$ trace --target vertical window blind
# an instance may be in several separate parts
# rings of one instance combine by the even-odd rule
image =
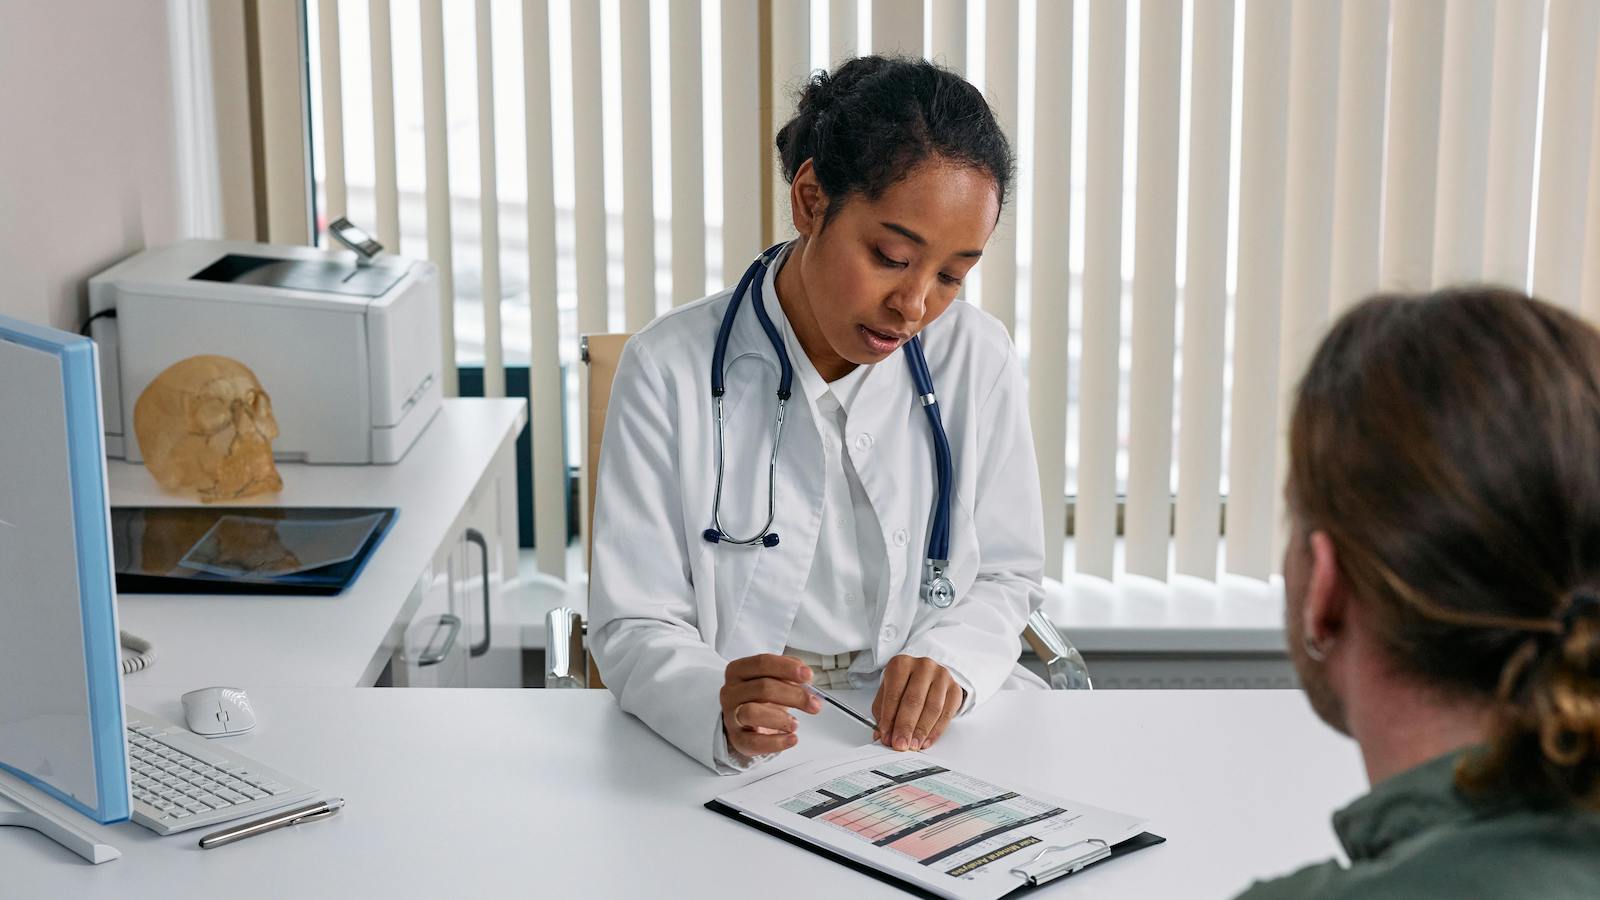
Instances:
[[[506,364],[530,366],[536,535],[540,570],[565,577],[566,458],[581,454],[577,416],[575,354],[580,333],[635,330],[666,309],[721,288],[766,244],[793,234],[771,143],[808,71],[865,51],[923,55],[964,73],[985,92],[1018,153],[1018,187],[964,296],[1010,327],[1026,366],[1048,532],[1048,576],[1272,576],[1281,546],[1285,424],[1296,378],[1330,319],[1363,294],[1486,280],[1519,288],[1600,317],[1600,185],[1596,75],[1600,6],[1585,0],[482,0],[307,0],[313,151],[319,217],[356,216],[397,252],[433,259],[444,281],[438,346],[445,359],[484,365],[487,394],[504,393]]]

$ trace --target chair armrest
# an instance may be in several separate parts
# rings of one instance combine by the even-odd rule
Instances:
[[[570,608],[562,607],[550,611],[547,615],[547,631],[545,653],[545,688],[587,688],[588,672],[585,644],[586,625],[580,613]]]
[[[1060,631],[1043,611],[1032,612],[1022,637],[1044,664],[1051,688],[1055,690],[1089,690],[1094,688],[1087,666],[1080,653]]]

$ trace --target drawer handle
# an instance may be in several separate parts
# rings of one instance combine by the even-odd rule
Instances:
[[[487,653],[490,648],[491,638],[490,569],[488,545],[484,535],[476,529],[468,528],[465,532],[465,539],[478,545],[482,564],[482,595],[483,637],[481,642],[470,645],[469,652],[471,657],[480,657]]]
[[[438,618],[434,633],[417,662],[419,668],[439,664],[448,656],[454,645],[461,626],[461,618],[452,614],[441,614]],[[439,641],[439,633],[448,631],[442,642],[442,647],[435,651],[434,647]]]

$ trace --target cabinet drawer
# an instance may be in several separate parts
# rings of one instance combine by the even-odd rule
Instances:
[[[395,687],[441,687],[466,686],[467,627],[453,595],[451,567],[448,558],[445,566],[426,571],[413,590],[420,595],[420,601],[396,652],[392,671]]]

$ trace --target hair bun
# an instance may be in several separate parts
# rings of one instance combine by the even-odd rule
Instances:
[[[821,114],[832,106],[836,98],[836,87],[833,78],[825,71],[819,71],[812,77],[803,93],[797,110],[802,113],[808,112]]]
[[[794,114],[777,132],[774,141],[785,180],[791,183],[806,162],[811,162],[819,186],[829,201],[824,221],[839,210],[847,197],[862,196],[874,200],[926,158],[935,157],[991,175],[1003,208],[1013,166],[1009,142],[981,94],[958,75],[920,58],[865,56],[843,61],[831,71],[813,71],[798,87]]]

